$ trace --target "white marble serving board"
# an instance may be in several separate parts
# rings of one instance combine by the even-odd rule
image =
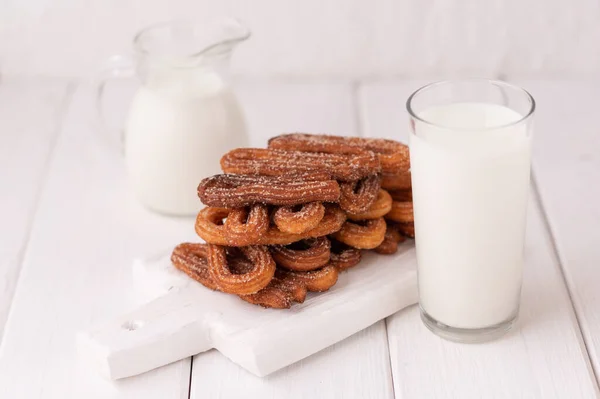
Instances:
[[[132,312],[78,335],[79,354],[108,378],[117,379],[139,374],[210,349],[215,348],[232,361],[255,375],[264,376],[313,354],[416,302],[417,298],[416,264],[414,244],[410,241],[403,243],[395,255],[384,255],[365,253],[360,264],[340,275],[337,284],[328,291],[321,293],[309,293],[304,303],[295,305],[285,310],[265,309],[245,302],[235,296],[209,290],[173,267],[167,255],[134,263],[134,281],[138,295],[148,302]]]

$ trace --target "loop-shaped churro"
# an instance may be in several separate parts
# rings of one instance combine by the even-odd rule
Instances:
[[[249,210],[246,208],[239,208],[231,210],[228,214],[224,226],[223,231],[227,238],[227,242],[235,242],[238,246],[249,245],[258,242],[263,235],[268,231],[270,222],[268,210],[265,204],[256,204],[251,206]]]
[[[210,274],[207,259],[207,254],[208,250],[206,244],[194,243],[182,243],[175,247],[171,256],[171,262],[175,267],[186,274],[191,278],[199,282],[209,289],[218,290],[217,286],[214,282]]]
[[[228,246],[261,245],[286,245],[304,239],[325,236],[337,231],[341,228],[346,219],[346,213],[337,206],[332,204],[327,204],[325,207],[325,214],[319,224],[314,228],[303,233],[297,234],[288,233],[280,231],[276,226],[270,226],[265,233],[255,242],[239,244],[239,241],[233,240],[226,234],[223,224],[223,220],[226,219],[231,211],[231,209],[207,207],[201,210],[196,219],[195,229],[197,234],[208,243],[213,244]]]
[[[198,196],[205,205],[216,207],[235,208],[261,203],[275,205],[295,205],[315,201],[323,201],[334,202],[338,200],[340,193],[337,181],[331,179],[326,172],[316,170],[291,175],[275,176],[247,176],[227,174],[216,175],[202,180],[198,187]]]
[[[388,191],[393,201],[407,202],[413,201],[412,193],[412,189],[405,189],[401,190],[392,190]]]
[[[224,228],[224,219],[226,219],[231,211],[231,209],[212,207],[205,207],[197,215],[195,226],[195,230],[198,236],[208,243],[227,246],[228,245],[235,245],[235,243],[229,240]],[[241,245],[248,245],[244,243]]]
[[[288,233],[299,234],[310,230],[316,227],[321,221],[325,214],[325,208],[323,204],[319,202],[311,202],[293,207],[289,206],[278,208],[273,214],[273,221],[280,231]]]
[[[340,184],[341,197],[339,201],[340,207],[348,213],[357,214],[367,211],[372,204],[374,203],[380,189],[380,177],[377,175],[371,175],[360,180],[352,182],[345,182]]]
[[[336,240],[331,240],[331,248],[330,265],[335,266],[340,272],[348,269],[356,265],[360,262],[362,256],[360,249],[353,248]]]
[[[352,247],[360,249],[372,249],[380,245],[384,239],[386,228],[386,221],[382,218],[360,222],[347,221],[338,232],[334,233],[333,237],[339,241]]]
[[[391,211],[385,215],[386,219],[399,223],[410,223],[414,222],[413,203],[412,201],[393,201]]]
[[[360,220],[365,220],[376,219],[384,216],[391,210],[392,206],[392,198],[388,192],[384,190],[380,189],[375,200],[368,210],[364,212],[358,213],[347,213],[348,219],[357,221]]]
[[[360,263],[362,249],[372,249],[376,252],[390,254],[397,251],[399,242],[414,235],[410,165],[407,146],[390,140],[336,137],[324,135],[293,134],[280,136],[269,141],[269,149],[238,149],[225,154],[221,160],[222,169],[226,173],[203,180],[198,187],[198,196],[208,207],[200,211],[196,220],[196,233],[209,244],[181,244],[174,249],[171,258],[174,266],[210,289],[236,294],[246,302],[272,308],[289,308],[293,302],[303,302],[308,291],[326,291],[337,282],[338,273]]]
[[[254,294],[240,296],[241,299],[247,302],[267,308],[285,309],[290,308],[293,302],[303,303],[307,293],[306,285],[287,276],[282,276],[278,270],[268,286]]]
[[[412,186],[411,175],[411,171],[403,171],[394,174],[384,173],[382,175],[381,187],[387,190],[401,190],[410,189]]]
[[[385,236],[383,241],[378,247],[374,248],[374,251],[380,254],[393,254],[397,252],[398,248],[398,244],[404,241],[405,239],[394,225],[388,224],[386,229]]]
[[[346,137],[327,135],[317,135],[309,134],[296,133],[292,134],[285,134],[269,139],[269,148],[284,150],[340,154],[355,154],[361,151],[368,150],[377,154],[381,164],[382,170],[387,173],[395,173],[408,170],[410,166],[409,150],[407,146],[396,141],[384,139],[372,138]]]
[[[319,224],[314,228],[303,233],[298,234],[294,234],[282,232],[277,228],[272,226],[263,237],[260,241],[260,244],[267,245],[285,245],[302,240],[302,239],[319,237],[331,234],[339,230],[346,220],[346,213],[337,206],[332,204],[325,204],[325,215]]]
[[[293,243],[287,246],[277,245],[270,247],[271,254],[277,265],[293,271],[309,271],[317,269],[323,266],[329,262],[331,253],[330,251],[331,245],[327,237],[320,237],[318,238],[308,239]]]
[[[239,148],[229,152],[221,158],[221,168],[226,173],[249,175],[280,176],[284,174],[310,172],[315,171],[328,173],[331,178],[343,181],[354,181],[381,171],[379,159],[372,151],[361,151],[352,155],[317,153],[269,149]],[[319,199],[312,199],[309,201],[316,201]]]
[[[415,230],[414,223],[410,222],[408,223],[396,223],[395,225],[400,233],[405,236],[411,238],[415,238]]]
[[[252,269],[241,274],[237,274],[232,271],[228,265],[227,252],[227,247],[212,244],[208,244],[208,262],[210,275],[220,291],[241,295],[250,294],[255,293],[268,285],[275,273],[276,266],[266,246],[252,246],[242,247],[238,249],[253,265]]]
[[[293,302],[303,303],[305,299],[307,291],[318,292],[326,291],[336,283],[339,273],[336,267],[328,265],[318,270],[307,272],[298,272],[286,271],[278,269],[275,274],[269,285],[262,290],[254,294],[240,296],[240,298],[250,303],[262,306],[268,308],[289,308]]]
[[[306,297],[307,287],[301,282],[282,275],[276,271],[275,275],[266,287],[253,294],[239,295],[244,301],[270,308],[289,308],[293,302],[302,303]],[[208,244],[184,243],[177,246],[173,251],[171,259],[174,266],[209,289],[221,291],[214,281],[210,273],[207,258]],[[252,263],[234,251],[227,255],[230,269],[235,274],[245,274],[253,268]]]
[[[337,281],[339,272],[335,266],[327,265],[325,267],[312,271],[302,272],[278,270],[282,277],[289,279],[294,282],[303,284],[307,289],[308,291],[315,292],[321,292],[326,291],[334,285]]]

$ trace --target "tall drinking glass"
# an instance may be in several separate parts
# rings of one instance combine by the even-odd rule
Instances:
[[[512,327],[518,315],[522,277],[526,216],[529,189],[533,117],[536,101],[523,89],[503,82],[484,79],[467,79],[434,83],[423,87],[411,95],[407,102],[411,131],[409,140],[412,178],[421,319],[431,331],[444,338],[461,342],[479,342],[497,338]]]

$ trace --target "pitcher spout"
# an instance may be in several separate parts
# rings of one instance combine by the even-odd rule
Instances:
[[[250,37],[250,31],[246,25],[236,18],[223,18],[206,22],[178,21],[155,24],[139,32],[134,39],[134,46],[138,55],[147,57],[168,59],[172,61],[186,61],[205,59],[214,56],[222,57],[230,53],[237,44],[244,41]]]
[[[212,55],[216,55],[230,52],[240,43],[248,39],[251,35],[249,28],[237,18],[227,18],[215,22],[214,31],[214,36],[215,42],[209,45],[199,52],[197,55],[201,56]]]

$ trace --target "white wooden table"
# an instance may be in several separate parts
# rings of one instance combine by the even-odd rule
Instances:
[[[126,380],[107,382],[79,362],[73,345],[76,331],[134,307],[130,269],[132,259],[195,238],[190,218],[170,219],[147,212],[136,202],[128,188],[122,159],[100,140],[91,126],[91,92],[88,86],[65,80],[6,79],[0,83],[0,399],[71,398],[507,398],[599,398],[600,356],[600,228],[600,82],[575,82],[515,81],[531,90],[538,103],[534,165],[534,184],[529,216],[522,308],[518,328],[500,341],[481,345],[460,345],[446,342],[430,334],[421,324],[415,307],[409,308],[305,360],[260,380],[213,351]],[[263,146],[269,136],[288,131],[328,132],[407,139],[404,99],[423,82],[405,81],[382,81],[358,83],[239,81],[237,86],[248,116],[253,145]],[[122,114],[132,87],[125,85],[114,94],[109,111]]]

